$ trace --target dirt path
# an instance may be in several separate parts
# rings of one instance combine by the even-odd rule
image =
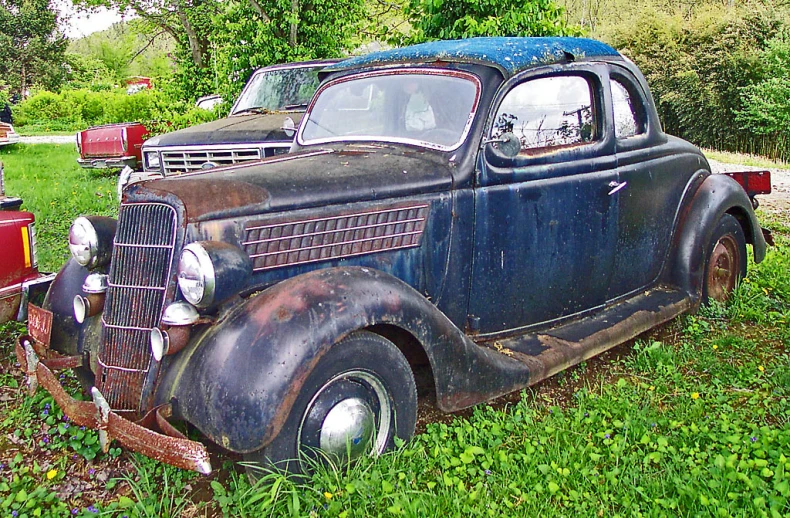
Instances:
[[[772,168],[768,168],[771,173],[772,193],[769,195],[762,195],[758,196],[761,208],[768,211],[775,212],[790,212],[790,170],[786,169]],[[708,159],[713,173],[753,170],[766,170],[766,168],[756,167],[734,164],[724,163]]]
[[[75,135],[45,135],[41,136],[20,136],[20,143],[29,144],[75,144]]]

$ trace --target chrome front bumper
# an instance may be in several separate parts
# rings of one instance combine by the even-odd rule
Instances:
[[[103,451],[107,452],[111,441],[116,440],[129,449],[170,465],[210,475],[212,470],[207,450],[203,444],[189,440],[172,427],[167,421],[172,411],[170,405],[163,405],[153,409],[137,423],[130,421],[111,411],[104,398],[95,386],[90,390],[94,401],[80,401],[71,397],[63,388],[52,371],[60,369],[75,368],[82,365],[82,356],[56,356],[28,335],[22,335],[17,341],[15,348],[17,360],[27,376],[27,385],[32,395],[40,385],[51,394],[58,405],[74,424],[98,430]],[[157,426],[164,434],[151,430],[150,426]]]
[[[77,159],[78,164],[83,168],[92,169],[99,169],[116,168],[121,169],[128,166],[135,170],[138,165],[138,161],[136,157],[119,157],[115,158],[109,157],[111,158],[97,158]]]

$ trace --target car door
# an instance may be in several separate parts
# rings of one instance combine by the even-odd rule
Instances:
[[[477,183],[475,190],[475,231],[469,312],[471,328],[483,335],[549,322],[601,306],[607,299],[617,235],[616,196],[608,194],[618,182],[611,124],[604,124],[610,101],[605,85],[609,75],[604,65],[574,64],[518,76],[507,83],[494,102],[486,137],[495,139],[506,133],[514,133],[522,144],[519,154],[511,159],[498,151],[495,144],[484,144],[479,155]]]
[[[661,132],[658,121],[645,89],[637,78],[625,67],[611,64],[609,84],[611,95],[619,178],[623,186],[617,198],[618,208],[618,232],[614,264],[616,274],[610,282],[609,298],[614,299],[642,290],[655,282],[666,259],[678,207],[689,180],[699,165],[697,156],[684,156],[677,152],[672,152],[673,140]]]

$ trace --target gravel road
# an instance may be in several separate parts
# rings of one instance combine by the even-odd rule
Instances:
[[[761,195],[757,197],[761,208],[768,211],[775,212],[782,212],[787,213],[790,209],[790,170],[786,169],[769,168],[771,175],[772,193],[769,195]],[[713,173],[718,173],[735,171],[758,170],[767,170],[765,168],[723,163],[708,159]]]
[[[48,135],[44,136],[20,136],[20,142],[26,144],[75,144],[75,135],[69,135],[57,136],[53,135]]]

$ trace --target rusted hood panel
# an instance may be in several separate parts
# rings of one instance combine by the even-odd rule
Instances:
[[[291,142],[294,138],[288,135],[281,129],[286,118],[290,117],[297,126],[301,120],[303,113],[293,112],[284,113],[254,114],[234,116],[191,127],[149,139],[146,147],[196,145],[269,143],[278,141]]]
[[[276,212],[360,201],[395,198],[412,194],[446,191],[452,186],[451,166],[440,153],[403,148],[388,147],[374,150],[357,148],[316,150],[266,160],[253,164],[211,170],[170,179],[155,180],[129,186],[124,195],[127,201],[175,196],[183,202],[189,222]]]

